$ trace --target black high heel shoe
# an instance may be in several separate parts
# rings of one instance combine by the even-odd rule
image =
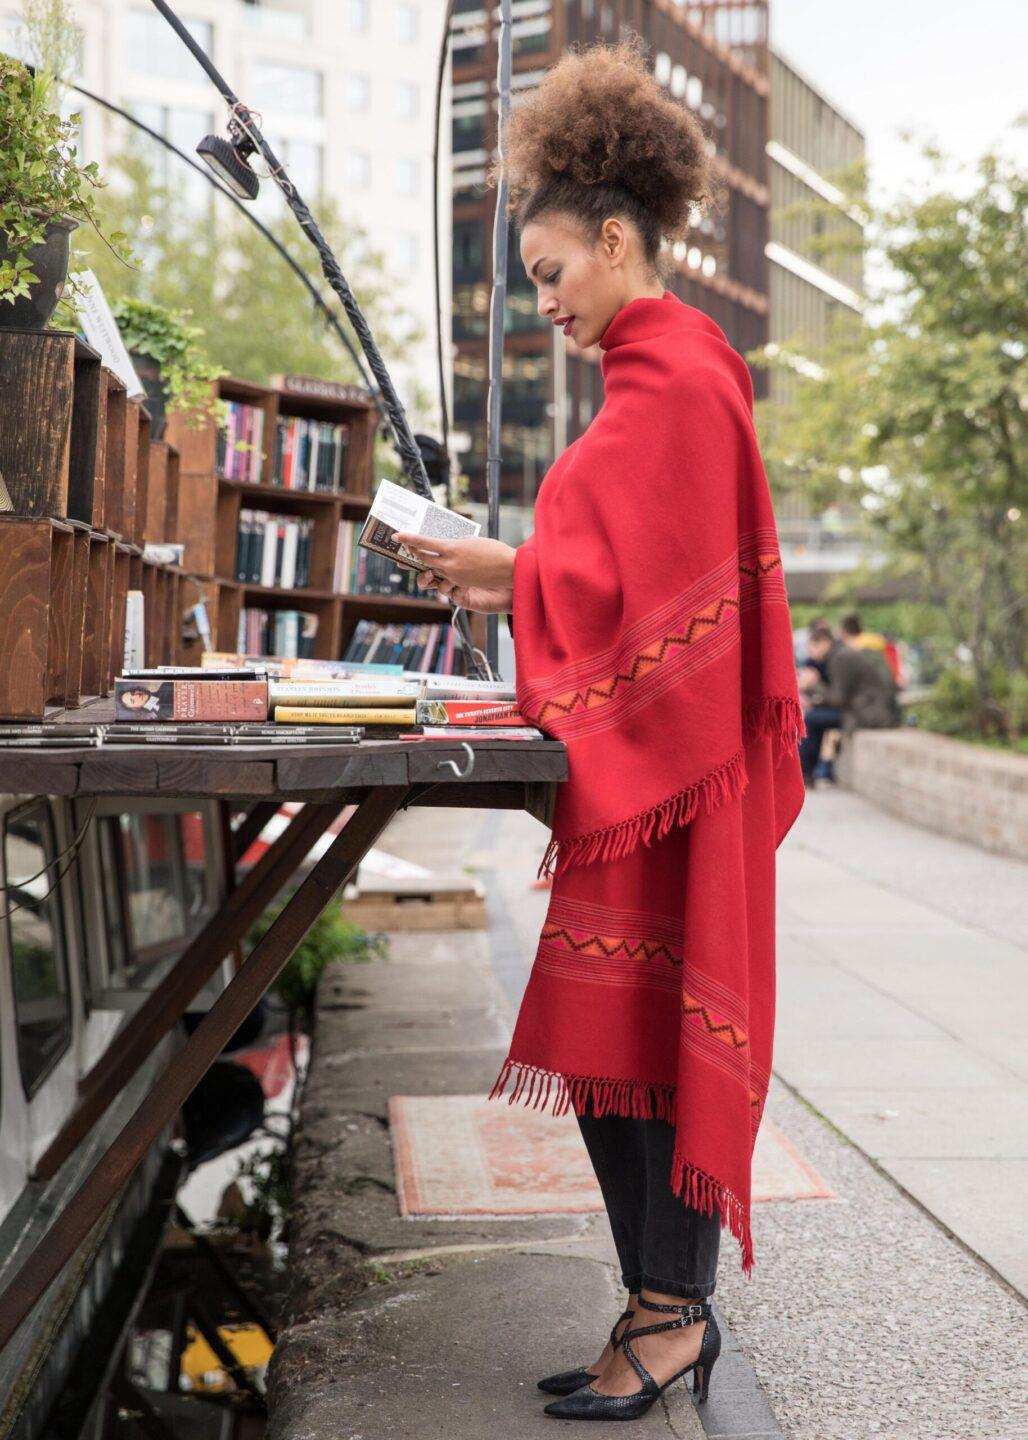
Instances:
[[[540,1389],[556,1395],[567,1395],[598,1378],[597,1374],[580,1367],[557,1373],[537,1382]],[[630,1307],[623,1312],[612,1328],[610,1335],[610,1346],[616,1349],[618,1343],[617,1330],[622,1321],[631,1319],[635,1312]]]
[[[721,1336],[709,1302],[705,1300],[679,1305],[656,1304],[639,1297],[640,1306],[652,1311],[678,1314],[677,1319],[626,1331],[617,1343],[625,1352],[642,1382],[641,1390],[628,1395],[612,1396],[600,1394],[589,1384],[544,1407],[544,1413],[560,1418],[595,1420],[626,1420],[640,1418],[667,1389],[690,1370],[694,1371],[693,1392],[703,1401],[707,1400],[711,1370],[721,1350]],[[700,1321],[707,1321],[698,1358],[677,1372],[661,1385],[656,1382],[631,1348],[631,1341],[645,1335],[683,1327]]]

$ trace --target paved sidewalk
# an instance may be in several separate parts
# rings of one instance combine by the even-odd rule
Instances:
[[[473,865],[488,887],[490,931],[392,936],[390,959],[332,972],[325,982],[297,1160],[298,1191],[291,1250],[294,1314],[273,1359],[271,1440],[527,1440],[556,1433],[534,1379],[552,1369],[592,1358],[621,1303],[613,1252],[603,1215],[449,1220],[401,1219],[397,1209],[387,1115],[389,1095],[483,1093],[493,1082],[535,948],[549,893],[528,889],[546,839],[540,825],[521,813],[411,811],[397,818],[382,847],[447,871]],[[916,955],[927,924],[917,884],[933,889],[932,837],[922,837],[845,796],[816,794],[782,857],[782,933],[776,1071],[766,1112],[829,1183],[836,1198],[759,1204],[753,1213],[757,1268],[746,1282],[730,1237],[723,1246],[716,1305],[727,1339],[706,1406],[695,1406],[685,1385],[676,1386],[632,1433],[732,1440],[863,1440],[1025,1440],[1028,1416],[1023,1380],[1025,1320],[1020,1300],[983,1265],[846,1138],[846,1124],[827,1124],[804,1093],[817,1089],[820,1103],[860,1117],[858,1089],[905,1093],[928,1042],[913,1023],[932,1024],[910,1001],[884,997],[912,1022],[905,1030],[874,996]],[[954,984],[961,964],[958,941],[973,915],[973,881],[946,886],[951,915],[937,905],[933,923],[948,936]],[[968,1034],[957,1042],[962,1066],[989,1083],[949,1087],[1003,1101],[1006,1090]],[[866,981],[845,947],[860,935],[863,955],[890,956],[886,976]],[[990,871],[977,879],[993,914],[1013,926],[1017,918]],[[878,1028],[886,1041],[875,1051],[895,1072],[857,1069]],[[911,872],[906,895],[892,893],[891,847]],[[857,999],[857,980],[873,993]]]

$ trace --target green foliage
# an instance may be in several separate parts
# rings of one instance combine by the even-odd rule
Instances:
[[[53,78],[55,102],[59,104],[66,90],[61,78],[73,74],[78,64],[82,37],[80,29],[75,25],[67,0],[22,0],[19,19],[16,26],[23,58],[31,61],[37,70],[45,71],[48,76]]]
[[[266,1238],[281,1234],[290,1209],[290,1160],[288,1150],[280,1145],[269,1149],[257,1151],[238,1161],[234,1179],[249,1181],[250,1194],[245,1215],[238,1218],[236,1223],[242,1231],[255,1232]]]
[[[188,322],[192,311],[173,311],[154,303],[122,296],[112,302],[111,308],[127,348],[145,354],[161,365],[161,381],[167,388],[169,406],[182,412],[188,425],[198,425],[207,416],[215,414],[218,404],[210,383],[227,372],[210,362],[201,343],[205,333],[203,329]]]
[[[49,222],[67,218],[92,227],[95,240],[122,270],[131,257],[124,232],[116,227],[103,228],[98,216],[98,193],[103,185],[95,162],[80,166],[75,145],[79,115],[63,120],[55,108],[54,79],[42,70],[31,76],[25,64],[0,54],[0,235],[6,252],[0,260],[0,301],[12,304],[19,297],[28,296],[39,278],[32,269],[29,252],[44,241]]]
[[[114,182],[103,196],[102,214],[107,224],[127,232],[143,263],[132,273],[113,263],[102,247],[89,240],[83,258],[96,273],[108,297],[129,296],[161,304],[174,311],[190,310],[204,319],[209,354],[233,375],[265,385],[274,374],[305,374],[347,383],[363,383],[353,361],[314,309],[300,282],[260,232],[212,189],[199,205],[177,177],[176,160],[144,136],[133,140],[108,168]],[[322,198],[314,208],[320,227],[337,255],[387,364],[403,358],[422,333],[415,319],[395,302],[393,282],[381,253],[368,247],[363,227],[342,219],[334,204]],[[334,307],[338,304],[325,283],[313,249],[291,215],[280,212],[264,222]],[[428,390],[421,387],[402,397],[414,420],[431,407]],[[166,163],[173,180],[161,179]]]
[[[387,954],[387,942],[382,934],[370,935],[344,917],[341,907],[334,903],[323,912],[280,973],[273,988],[287,1006],[293,1024],[310,1030],[316,989],[321,972],[330,964],[342,961],[364,961]],[[252,948],[267,932],[283,907],[285,901],[269,908],[250,930],[247,943]]]
[[[1028,611],[1021,583],[1028,568],[1028,389],[1024,362],[1028,329],[1028,173],[997,153],[979,160],[970,192],[957,194],[943,156],[925,153],[932,172],[927,192],[869,212],[871,238],[883,259],[865,316],[840,315],[825,346],[808,357],[814,363],[791,382],[792,395],[782,406],[766,402],[759,411],[763,450],[775,492],[800,493],[817,509],[834,501],[865,515],[870,535],[886,556],[891,574],[915,578],[925,602],[935,608],[944,652],[966,646],[977,696],[975,724],[986,727],[999,698],[999,676],[1025,676]],[[770,367],[795,370],[782,354],[758,352],[751,358]]]
[[[972,739],[990,739],[1020,749],[1028,748],[1028,676],[1012,674],[998,666],[990,677],[989,697],[983,702],[973,670],[952,667],[940,676],[929,695],[916,708],[917,719],[925,728],[957,738]]]

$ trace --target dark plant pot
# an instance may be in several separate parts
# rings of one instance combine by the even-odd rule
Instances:
[[[167,399],[167,391],[163,383],[160,363],[147,354],[134,350],[129,354],[146,394],[146,406],[151,418],[151,439],[158,440],[163,438],[166,425]]]
[[[33,272],[39,277],[40,284],[31,284],[29,296],[20,296],[12,303],[0,302],[0,329],[41,330],[46,327],[61,297],[69,269],[70,235],[79,222],[66,217],[49,222],[44,241],[26,252]],[[8,259],[11,255],[6,236],[0,232],[0,258]]]

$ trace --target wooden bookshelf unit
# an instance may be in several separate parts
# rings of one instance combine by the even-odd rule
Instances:
[[[169,418],[168,436],[179,451],[177,532],[186,549],[185,566],[209,580],[208,612],[217,631],[216,648],[236,651],[242,611],[295,612],[316,617],[317,628],[312,650],[315,658],[336,659],[344,653],[360,620],[388,623],[446,622],[451,612],[449,604],[419,595],[355,593],[336,585],[342,522],[362,525],[370,507],[374,483],[374,450],[378,411],[365,389],[301,377],[278,377],[270,387],[226,377],[217,382],[217,397],[230,405],[251,407],[260,414],[260,442],[231,447],[220,444],[214,420],[190,432],[176,415]],[[267,575],[241,574],[240,526],[245,512],[309,522],[309,572],[305,585],[268,584]],[[339,489],[310,489],[282,484],[289,462],[277,437],[290,421],[321,422],[327,426],[347,426]],[[245,416],[248,433],[254,434],[252,417]]]
[[[0,471],[11,509],[0,517],[0,720],[41,720],[50,706],[74,708],[90,698],[109,695],[123,665],[127,592],[137,588],[144,594],[145,664],[182,663],[191,650],[184,626],[196,583],[184,569],[144,559],[144,543],[175,541],[181,503],[179,493],[180,457],[173,443],[151,441],[149,413],[139,400],[128,400],[124,386],[93,349],[71,332],[0,330]]]

